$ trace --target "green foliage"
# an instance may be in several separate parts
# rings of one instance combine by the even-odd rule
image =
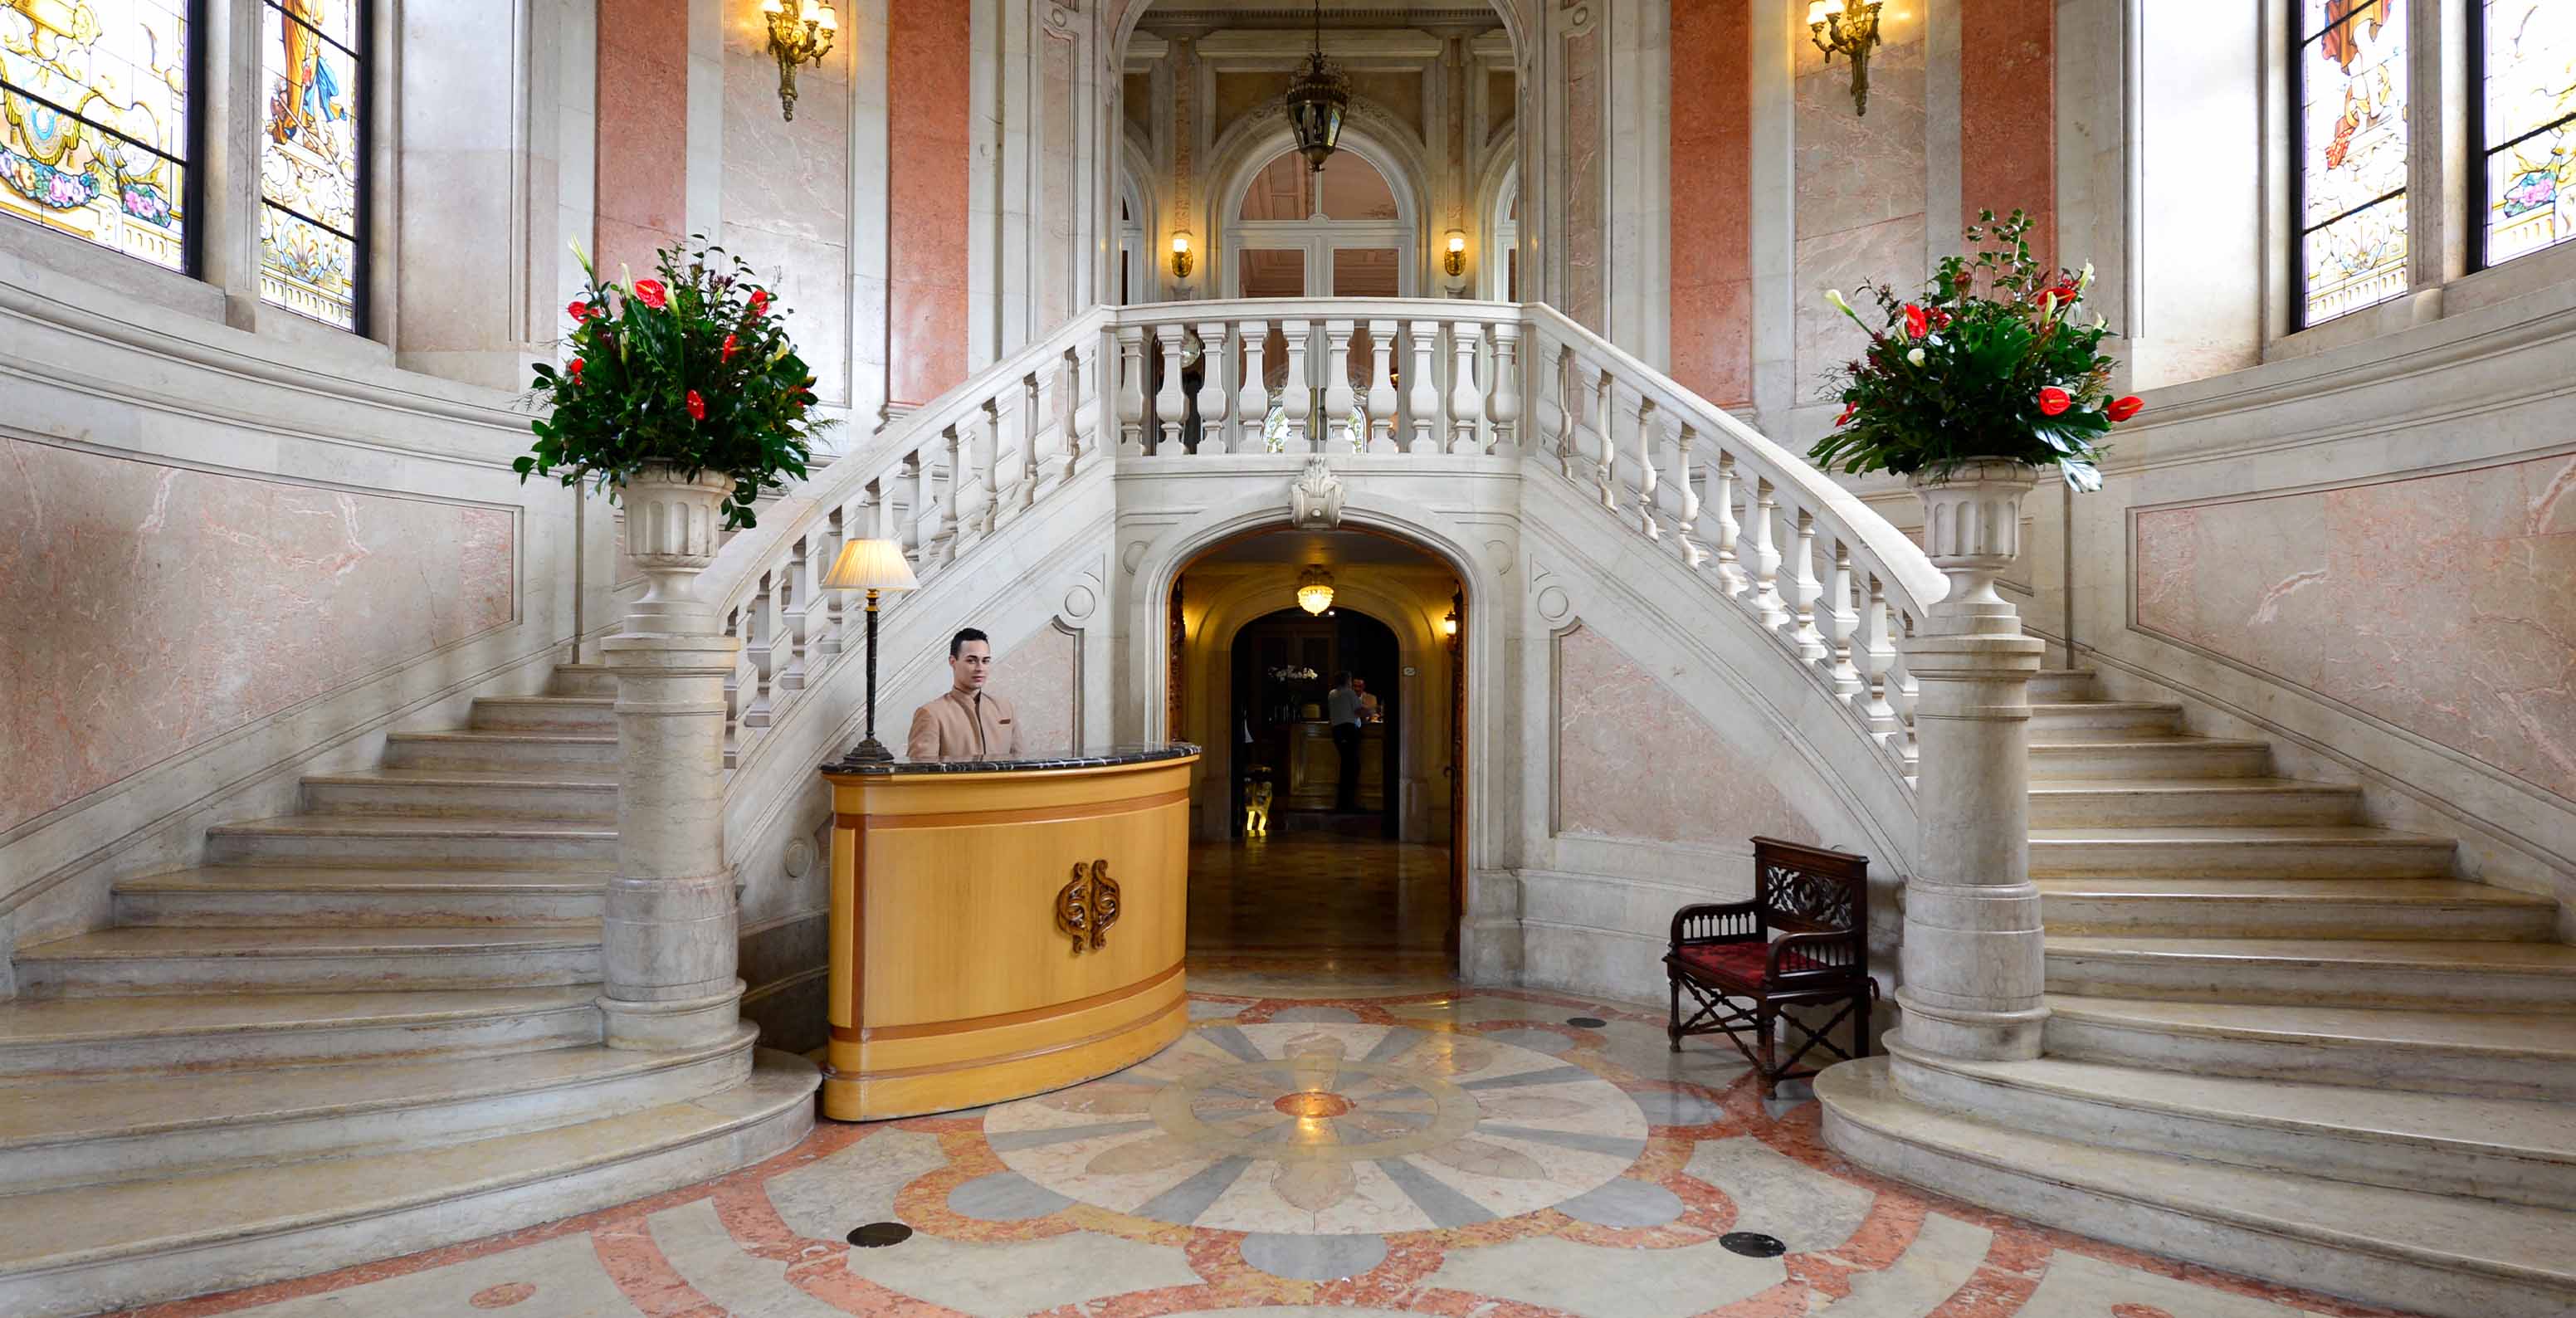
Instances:
[[[625,284],[603,282],[585,255],[581,263],[591,282],[566,312],[574,318],[565,364],[535,363],[528,402],[547,411],[531,424],[537,443],[513,464],[523,481],[532,475],[557,477],[567,486],[592,477],[604,488],[622,485],[648,463],[667,463],[688,478],[713,470],[735,484],[722,509],[729,529],[755,525],[754,501],[761,492],[807,474],[811,438],[837,422],[813,417],[815,376],[792,348],[781,309],[747,264],[700,237],[657,253],[656,277]]]
[[[2027,238],[2032,222],[2018,209],[2001,222],[1988,210],[1964,235],[1976,252],[1945,257],[1914,303],[1884,284],[1864,284],[1859,291],[1877,303],[1885,324],[1873,329],[1836,291],[1828,298],[1872,335],[1864,355],[1831,375],[1845,408],[1833,431],[1815,444],[1809,455],[1828,470],[1942,475],[1964,461],[1987,457],[2057,467],[2073,489],[2100,489],[2099,461],[2111,426],[2137,412],[2138,399],[2108,397],[2113,360],[2097,350],[2109,331],[2100,317],[2075,318],[2093,271],[2048,273],[2033,257]]]

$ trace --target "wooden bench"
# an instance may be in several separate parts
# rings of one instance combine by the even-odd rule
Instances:
[[[1819,1045],[1840,1059],[1868,1056],[1870,1006],[1878,992],[1868,973],[1868,898],[1866,857],[1764,837],[1753,838],[1756,897],[1749,901],[1685,906],[1672,919],[1667,965],[1671,997],[1670,1043],[1677,1053],[1685,1036],[1723,1033],[1760,1073],[1764,1097],[1773,1097],[1779,1080],[1812,1077],[1821,1067],[1795,1069]],[[1840,1009],[1816,1030],[1781,1010],[1786,1006],[1840,1004]],[[1785,1060],[1775,1059],[1778,1022],[1805,1036]],[[1826,1037],[1846,1016],[1853,1019],[1853,1048],[1846,1052]],[[1686,1019],[1682,1008],[1685,993],[1696,1004]]]

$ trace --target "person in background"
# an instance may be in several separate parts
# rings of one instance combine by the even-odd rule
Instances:
[[[1358,694],[1360,720],[1363,724],[1383,721],[1383,706],[1379,698],[1368,690],[1364,678],[1355,675],[1352,680],[1352,688]]]
[[[917,710],[910,726],[906,755],[911,760],[1000,760],[1018,755],[1018,731],[1010,705],[987,689],[994,660],[986,633],[971,626],[956,633],[949,648],[952,689]]]
[[[1362,733],[1360,696],[1348,671],[1335,673],[1334,684],[1327,696],[1327,715],[1330,731],[1339,759],[1339,774],[1336,797],[1336,810],[1347,812],[1356,809],[1359,768],[1359,755]]]

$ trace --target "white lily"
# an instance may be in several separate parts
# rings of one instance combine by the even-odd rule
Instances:
[[[1852,314],[1852,309],[1841,290],[1837,289],[1829,289],[1826,295],[1828,302],[1847,314]]]
[[[2041,308],[2043,321],[2053,319],[2056,310],[2057,300],[2053,291],[2043,293]]]
[[[1925,365],[1926,355],[1924,349],[1918,347],[1911,350],[1907,355],[1907,359],[1910,364],[1917,366]]]
[[[2078,296],[2088,289],[2095,277],[2095,266],[2088,260],[2080,273],[2076,286]]]

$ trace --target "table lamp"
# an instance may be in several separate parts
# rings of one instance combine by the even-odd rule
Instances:
[[[848,756],[852,761],[887,762],[897,757],[875,737],[877,678],[877,641],[878,599],[880,591],[914,590],[918,583],[898,541],[884,539],[855,539],[845,543],[822,584],[826,590],[866,590],[866,736]]]

